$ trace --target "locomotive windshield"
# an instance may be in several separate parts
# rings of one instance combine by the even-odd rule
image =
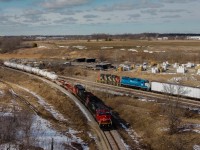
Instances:
[[[99,110],[98,113],[100,115],[110,115],[111,114],[109,110]]]

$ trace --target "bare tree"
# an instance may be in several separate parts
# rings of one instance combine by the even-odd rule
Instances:
[[[164,84],[163,87],[163,92],[168,93],[166,96],[166,101],[165,110],[168,120],[169,132],[170,134],[174,134],[178,132],[179,131],[179,127],[181,123],[181,118],[182,112],[180,110],[180,99],[181,95],[182,95],[187,92],[183,87],[177,84]],[[177,96],[174,96],[175,95]]]

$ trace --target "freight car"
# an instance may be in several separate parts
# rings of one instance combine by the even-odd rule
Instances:
[[[59,81],[65,89],[66,89],[78,97],[82,102],[90,111],[94,117],[95,119],[98,123],[100,127],[111,127],[112,125],[111,112],[109,108],[99,99],[91,93],[86,91],[84,87],[82,85],[78,84],[77,84],[73,86],[69,83],[63,80],[62,80],[60,81]]]
[[[151,91],[154,92],[167,93],[165,94],[178,95],[183,97],[187,97],[196,99],[200,99],[200,88],[187,86],[180,85],[176,84],[169,83],[165,83],[153,81],[151,83]]]

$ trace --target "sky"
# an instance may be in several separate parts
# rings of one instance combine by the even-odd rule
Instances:
[[[0,0],[0,36],[7,35],[84,35],[104,33],[108,34],[141,33],[153,32],[162,33],[200,33],[200,0]]]

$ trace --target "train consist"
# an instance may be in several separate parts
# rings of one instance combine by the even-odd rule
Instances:
[[[79,98],[82,102],[88,109],[92,114],[98,123],[100,127],[111,127],[112,125],[112,119],[111,110],[98,98],[90,92],[86,91],[84,87],[82,85],[78,84],[73,85],[69,83],[64,80],[59,80],[57,81],[61,83],[61,87],[62,86],[69,91]]]
[[[109,74],[99,74],[99,76],[97,78],[97,82],[109,84],[114,85],[121,86],[130,87],[139,88],[145,90],[150,90],[150,84],[148,80],[146,80],[138,78],[132,78],[123,76],[123,77],[118,76]]]
[[[73,94],[79,98],[82,102],[90,111],[98,123],[100,127],[111,127],[112,125],[112,121],[111,117],[112,117],[110,109],[99,99],[91,93],[86,91],[84,87],[83,86],[79,84],[77,85],[73,85],[69,83],[64,80],[60,80],[56,74],[36,68],[20,64],[18,64],[6,61],[5,63],[4,61],[4,65],[11,68],[21,70],[30,73],[40,76],[44,77],[52,81],[53,81],[66,89]]]
[[[175,95],[177,95],[190,98],[199,99],[200,99],[200,88],[187,86],[180,85],[169,83],[156,82],[156,81],[149,82],[149,81],[144,79],[136,78],[124,77],[126,76],[121,77],[116,75],[108,74],[99,74],[97,78],[97,82],[102,83],[114,85],[119,86],[123,86],[132,88],[136,88],[149,91],[163,93]]]

